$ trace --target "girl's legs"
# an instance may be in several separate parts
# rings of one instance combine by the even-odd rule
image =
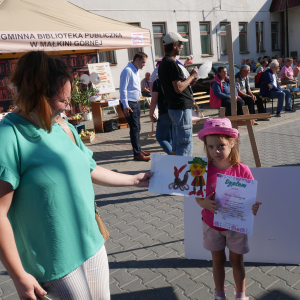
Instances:
[[[245,270],[244,265],[243,254],[239,254],[235,253],[230,250],[229,259],[233,269],[233,274],[236,286],[236,289],[237,293],[244,293],[245,291]]]
[[[225,273],[225,268],[226,258],[225,249],[218,251],[211,251],[212,255],[213,265],[213,275],[216,288],[217,293],[218,292],[220,292],[224,291]]]

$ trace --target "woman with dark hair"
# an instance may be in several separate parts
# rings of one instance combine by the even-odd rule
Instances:
[[[15,102],[18,107],[0,122],[0,259],[15,284],[20,299],[37,299],[37,294],[44,295],[47,291],[63,299],[110,300],[108,261],[103,239],[96,222],[95,215],[93,183],[106,186],[147,186],[152,173],[142,173],[135,175],[118,174],[98,166],[92,158],[93,153],[83,144],[73,126],[65,124],[73,134],[77,145],[76,146],[59,124],[59,114],[69,106],[72,82],[71,77],[64,62],[41,51],[27,53],[21,57],[12,76],[11,81],[17,91]]]
[[[230,85],[230,81],[228,76],[227,75],[227,69],[225,66],[221,66],[217,68],[217,73],[211,83],[210,88],[210,105],[212,108],[216,108],[225,107],[226,109],[225,116],[231,116],[231,104]],[[246,105],[245,104],[244,100],[239,97],[238,98],[237,89],[236,91],[237,113],[239,115],[243,115],[242,106]]]

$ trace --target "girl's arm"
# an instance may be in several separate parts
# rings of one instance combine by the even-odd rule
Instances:
[[[153,172],[139,173],[135,175],[130,175],[114,172],[99,166],[95,166],[97,167],[91,172],[92,183],[104,186],[112,186],[116,187],[129,186],[144,187],[148,187],[149,185],[149,179],[153,176]]]
[[[12,228],[7,216],[10,207],[12,202],[14,192],[12,189],[11,185],[7,182],[0,180],[0,259],[14,283],[18,293],[20,299],[30,299],[37,300],[35,292],[41,295],[45,295],[47,293],[40,286],[36,279],[25,271],[22,265],[17,249],[15,242]]]
[[[216,201],[211,199],[215,194],[215,192],[211,193],[211,194],[204,198],[200,198],[196,197],[196,201],[200,206],[201,207],[210,211],[214,213],[215,214],[217,214],[216,210],[217,211],[219,207],[219,206],[215,204],[219,203],[219,201]]]

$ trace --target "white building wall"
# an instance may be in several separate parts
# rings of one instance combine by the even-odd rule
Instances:
[[[299,27],[300,23],[299,19],[300,15],[300,7],[295,7],[297,8],[289,9],[288,14],[288,19],[289,25],[288,23],[289,33],[289,48],[290,52],[291,52],[296,51],[298,52],[298,59],[300,59],[300,48],[299,31]],[[289,52],[289,57],[290,55],[290,53]]]
[[[228,60],[227,55],[221,55],[219,28],[220,30],[220,22],[230,22],[232,26],[232,32],[234,55],[235,62],[240,64],[242,58],[252,58],[256,59],[259,55],[256,51],[256,41],[255,22],[264,22],[264,43],[266,52],[260,55],[271,55],[271,34],[270,15],[269,10],[272,0],[180,0],[175,1],[167,0],[153,0],[149,2],[129,0],[114,0],[116,1],[92,0],[87,1],[81,0],[69,0],[74,4],[83,8],[93,13],[106,17],[128,23],[140,23],[141,27],[150,29],[152,36],[152,22],[162,22],[166,24],[166,32],[177,32],[177,22],[189,22],[190,36],[190,49],[196,63],[211,59],[214,61],[221,60]],[[201,51],[200,34],[199,21],[211,22],[212,33],[211,34],[211,41],[213,52],[212,57],[203,57]],[[119,88],[119,77],[121,72],[128,62],[128,54],[127,50],[118,50],[116,53],[117,65],[111,67],[116,88]],[[239,31],[238,22],[248,22],[248,47],[249,53],[243,54],[239,54]],[[146,71],[153,72],[153,65],[151,53],[151,48],[144,48],[144,52],[148,55],[148,63],[140,73],[142,79]]]

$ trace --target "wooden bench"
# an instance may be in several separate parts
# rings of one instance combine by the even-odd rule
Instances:
[[[193,94],[194,99],[198,106],[199,105],[207,103],[210,103],[210,95],[208,94],[202,94],[202,96],[200,96],[194,97],[195,94]],[[198,94],[197,92],[196,94]]]
[[[146,101],[149,105],[150,108],[150,104],[148,103],[151,103],[151,97],[147,97],[141,96],[139,100],[139,102],[143,102],[143,106],[144,114],[146,113],[145,110],[145,103]]]

